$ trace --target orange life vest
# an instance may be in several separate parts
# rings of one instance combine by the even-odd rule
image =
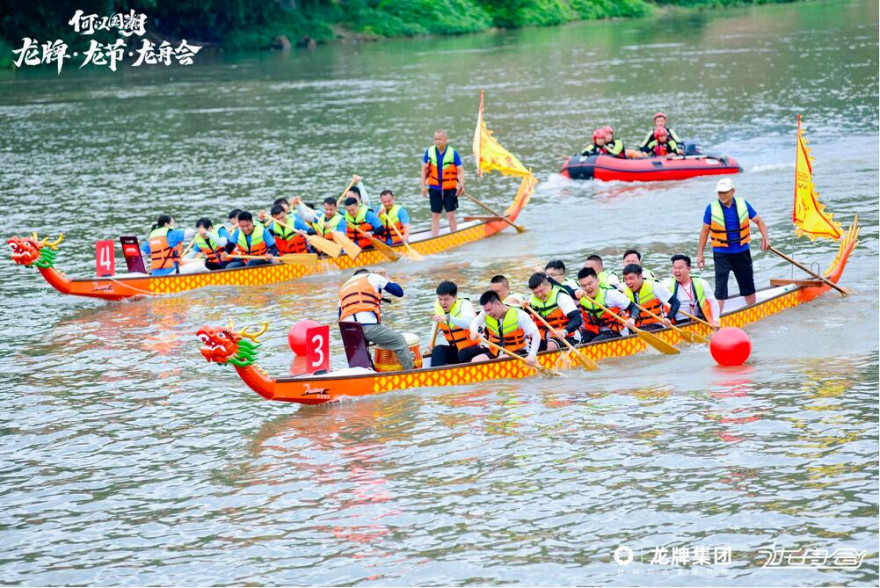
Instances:
[[[508,308],[501,322],[487,314],[485,318],[485,322],[489,337],[489,341],[510,351],[515,352],[525,348],[526,344],[526,336],[524,331],[519,327],[517,309],[512,308]],[[490,351],[493,356],[498,356],[497,350],[491,349]]]
[[[199,234],[194,237],[195,244],[206,257],[206,261],[210,263],[222,263],[221,254],[224,250],[217,242],[217,236],[208,232],[207,238],[203,237]]]
[[[272,226],[272,230],[279,254],[296,253],[307,253],[307,242],[305,238],[276,219]]]
[[[729,246],[729,237],[724,218],[723,207],[719,200],[715,200],[710,205],[711,222],[710,224],[711,246],[714,248],[724,248]],[[739,239],[740,245],[747,245],[750,241],[750,227],[749,222],[748,207],[744,199],[738,197],[734,197],[733,202],[733,206],[735,206],[739,223]]]
[[[150,257],[151,271],[165,269],[174,268],[181,257],[183,250],[183,246],[182,242],[171,248],[166,234],[171,230],[169,227],[161,227],[151,231],[148,240],[150,251]]]
[[[440,186],[442,190],[455,189],[458,183],[458,171],[455,162],[455,149],[448,145],[444,154],[442,162],[439,161],[439,153],[435,144],[428,149],[428,172],[427,177],[429,186],[433,187]],[[440,172],[440,168],[442,168],[442,177]]]
[[[442,332],[448,343],[459,350],[479,344],[478,340],[469,338],[469,330],[461,328],[451,323],[451,321],[448,321],[439,323],[439,328]],[[461,317],[462,299],[457,299],[448,313],[451,317]],[[436,316],[444,316],[446,315],[439,303],[435,301],[434,312]]]
[[[386,231],[385,235],[386,241],[389,245],[398,245],[402,243],[402,239],[397,234],[403,235],[403,225],[399,217],[399,213],[401,209],[400,205],[395,204],[392,208],[380,216]],[[393,226],[397,228],[396,233],[392,226]]]
[[[366,206],[362,204],[358,210],[356,217],[352,217],[348,212],[344,213],[347,226],[346,233],[347,237],[357,244],[361,248],[368,247],[371,243],[371,239],[356,230],[355,226],[367,234],[374,229],[371,224],[365,221],[366,215],[368,210]]]
[[[554,330],[559,329],[564,329],[569,320],[558,305],[558,298],[564,291],[558,286],[553,286],[547,300],[543,301],[533,294],[530,301],[530,306],[541,316],[547,321]],[[548,329],[541,321],[536,321],[542,339],[546,339]]]
[[[247,236],[239,227],[239,234],[236,246],[237,255],[251,255],[256,256],[265,255],[268,250],[266,243],[263,238],[264,225],[258,223],[254,223],[254,229],[250,237],[250,243],[248,243]]]
[[[658,299],[654,293],[653,282],[645,280],[639,292],[639,299],[638,304],[654,315],[661,316],[664,308],[663,303]],[[635,323],[635,327],[641,327],[649,324],[660,323],[659,319],[654,317],[637,308],[634,312],[638,313]],[[629,300],[635,302],[635,297],[633,292],[629,288],[625,288],[625,294]]]
[[[584,320],[583,330],[591,333],[596,334],[605,329],[609,329],[615,332],[619,332],[623,325],[609,313],[602,309],[599,305],[608,307],[605,302],[606,294],[611,288],[600,287],[593,298],[597,304],[584,299],[580,300],[580,308],[582,316]],[[617,312],[618,316],[625,318],[622,313]]]
[[[377,318],[377,322],[381,322],[380,309],[381,298],[369,280],[369,274],[360,274],[348,280],[339,290],[340,320],[361,312],[374,312]]]

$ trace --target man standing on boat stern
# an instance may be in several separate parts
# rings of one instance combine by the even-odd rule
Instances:
[[[750,236],[750,221],[756,224],[762,236],[761,251],[765,251],[771,246],[766,226],[763,220],[746,200],[735,196],[735,191],[732,180],[728,178],[722,178],[717,182],[716,189],[718,198],[706,207],[698,245],[697,265],[701,269],[705,267],[704,250],[710,234],[715,268],[715,295],[719,303],[719,310],[723,311],[724,301],[729,298],[728,287],[729,272],[733,272],[740,290],[739,294],[745,297],[746,304],[754,304],[756,300],[751,253],[749,248]]]
[[[421,170],[421,192],[423,197],[429,195],[432,215],[431,226],[432,237],[436,237],[439,232],[440,214],[445,208],[450,232],[454,232],[457,228],[457,223],[455,217],[455,211],[458,207],[458,197],[464,190],[464,171],[461,159],[457,151],[447,144],[448,137],[445,131],[441,129],[434,133],[434,145],[426,149]]]
[[[381,312],[380,308],[382,291],[401,298],[404,294],[401,286],[389,280],[382,269],[369,270],[361,268],[355,271],[354,275],[342,285],[339,291],[339,322],[356,322],[362,325],[365,339],[369,342],[394,351],[404,371],[413,369],[413,355],[407,344],[404,335],[381,324]]]

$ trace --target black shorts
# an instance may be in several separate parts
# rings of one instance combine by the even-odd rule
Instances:
[[[458,207],[458,198],[456,194],[456,189],[441,190],[436,188],[429,188],[430,209],[432,213],[441,213],[445,207],[446,212],[454,212]]]
[[[725,253],[713,252],[715,268],[715,295],[718,300],[725,300],[729,298],[728,291],[728,281],[730,272],[733,271],[739,290],[739,296],[748,296],[756,293],[753,275],[753,267],[750,249],[739,253]]]

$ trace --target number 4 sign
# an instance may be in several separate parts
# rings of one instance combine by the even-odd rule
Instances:
[[[96,242],[96,255],[97,277],[113,276],[115,273],[115,248],[113,240],[102,240]]]
[[[321,326],[309,328],[306,332],[306,356],[307,372],[312,373],[322,370],[326,371],[329,370],[329,325],[321,325]]]

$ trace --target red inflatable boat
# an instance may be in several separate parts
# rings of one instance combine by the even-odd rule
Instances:
[[[586,156],[576,155],[567,159],[560,172],[563,176],[573,179],[593,179],[607,181],[655,181],[678,180],[707,175],[719,175],[740,173],[742,169],[734,158],[725,156],[719,157],[700,154],[668,157],[656,157],[640,159],[624,159],[603,155]]]

